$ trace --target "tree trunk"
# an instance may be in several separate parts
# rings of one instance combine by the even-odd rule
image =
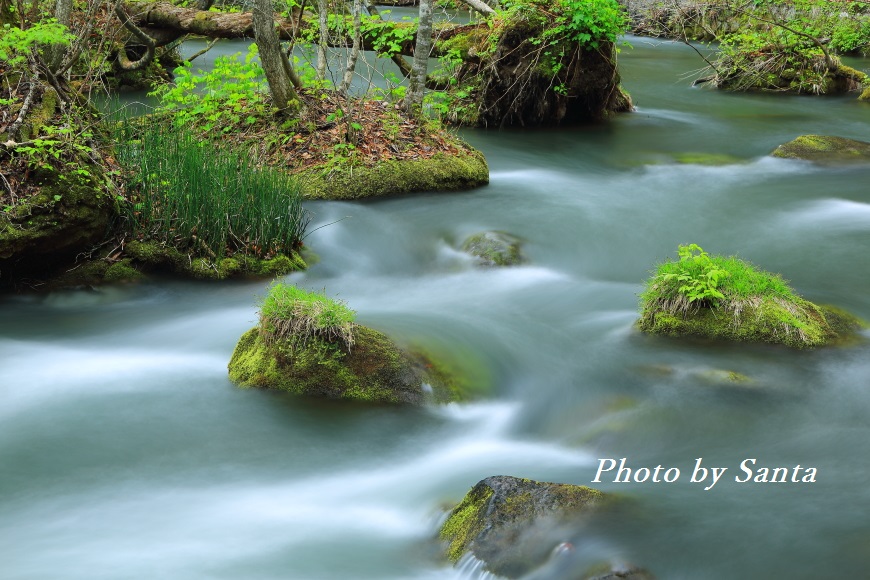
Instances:
[[[292,83],[289,64],[283,54],[278,36],[275,30],[274,11],[271,0],[255,0],[253,7],[252,25],[253,25],[255,41],[258,47],[261,63],[265,73],[274,104],[279,110],[284,111],[291,107],[298,107],[298,97]]]
[[[414,56],[408,89],[405,98],[404,107],[407,113],[414,116],[421,115],[422,105],[425,88],[428,62],[432,46],[432,0],[420,0],[419,7],[419,21]]]
[[[72,4],[72,0],[55,0],[54,17],[58,23],[69,29],[71,21]],[[57,72],[61,65],[67,46],[63,45],[53,45],[48,50],[46,56],[46,63],[52,73]]]
[[[348,57],[343,79],[339,89],[341,93],[346,93],[349,89],[352,81],[357,59],[360,53],[361,41],[361,10],[362,12],[361,0],[353,0],[353,44]]]
[[[327,47],[329,31],[328,30],[328,0],[318,0],[318,21],[319,33],[317,59],[317,81],[325,81],[327,63]]]

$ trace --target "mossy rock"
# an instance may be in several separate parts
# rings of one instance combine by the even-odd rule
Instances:
[[[270,278],[305,269],[307,265],[298,253],[294,252],[289,256],[280,254],[266,260],[244,255],[239,255],[217,259],[198,257],[191,257],[170,246],[154,241],[143,241],[135,240],[128,243],[125,248],[125,253],[132,261],[131,265],[148,271],[165,272],[185,277],[207,280],[220,280],[236,278]]]
[[[319,338],[312,338],[303,343],[283,338],[268,342],[262,338],[259,328],[254,328],[245,333],[238,342],[228,366],[230,379],[241,386],[275,389],[301,395],[332,399],[343,399],[376,403],[405,404],[422,404],[428,401],[443,402],[460,398],[450,378],[438,371],[421,355],[414,355],[404,352],[385,335],[373,329],[357,325],[354,332],[354,343],[349,352],[338,345]]]
[[[582,522],[586,515],[605,503],[606,495],[589,487],[566,484],[540,482],[508,476],[493,476],[483,480],[473,487],[458,506],[452,510],[439,532],[439,538],[447,544],[447,557],[455,564],[465,553],[470,553],[483,562],[490,573],[511,578],[523,576],[546,562],[550,555],[566,538],[565,526]]]
[[[524,261],[521,251],[521,239],[506,233],[495,231],[488,231],[475,234],[467,238],[461,246],[462,251],[477,257],[482,265],[489,266],[511,266],[520,264]]]
[[[822,164],[832,164],[863,163],[870,162],[870,142],[861,141],[839,137],[814,135],[804,135],[797,138],[776,148],[771,155],[774,157],[790,159],[800,159]]]
[[[86,172],[60,175],[50,172],[37,173],[34,177],[39,188],[38,194],[19,201],[10,211],[0,213],[0,285],[10,285],[22,278],[48,279],[59,269],[67,265],[78,254],[89,250],[108,235],[113,221],[117,215],[117,208],[103,187],[104,174],[99,167],[84,163],[80,168]]]
[[[849,339],[864,325],[859,319],[846,313],[833,311],[800,298],[790,301],[767,297],[760,297],[743,302],[738,309],[725,304],[717,308],[703,307],[680,314],[651,310],[644,310],[638,325],[641,330],[648,333],[670,336],[694,336],[722,340],[772,343],[800,349],[832,345]]]
[[[640,330],[648,333],[672,336],[696,336],[714,339],[780,344],[795,348],[809,348],[841,343],[855,336],[864,323],[857,318],[841,310],[817,305],[799,296],[779,275],[766,272],[745,261],[733,256],[710,256],[696,245],[680,246],[680,260],[660,262],[641,296],[641,317],[638,323]],[[711,276],[716,282],[714,298],[707,286]],[[690,296],[693,288],[698,295]]]
[[[870,102],[870,86],[867,86],[858,98],[858,100],[868,102]]]
[[[354,165],[310,168],[298,173],[304,197],[310,199],[346,200],[395,196],[431,191],[463,190],[485,185],[489,182],[489,169],[484,155],[470,146],[457,141],[459,152],[455,154],[440,152],[428,159],[400,160],[381,161],[371,167]]]

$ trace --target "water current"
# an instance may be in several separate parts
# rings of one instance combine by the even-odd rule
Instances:
[[[594,487],[630,498],[627,513],[583,531],[572,566],[576,572],[602,560],[634,562],[667,579],[866,577],[870,564],[870,345],[797,352],[771,346],[715,344],[641,336],[634,328],[642,282],[656,262],[675,255],[677,244],[695,242],[714,253],[735,254],[784,275],[803,296],[870,318],[870,167],[822,168],[766,156],[775,146],[802,134],[828,134],[870,140],[869,107],[850,96],[829,98],[728,94],[692,87],[689,74],[704,63],[680,43],[633,38],[619,56],[623,80],[638,110],[593,127],[538,131],[463,131],[462,136],[485,153],[491,168],[491,185],[470,192],[426,194],[366,203],[324,202],[307,204],[317,228],[305,241],[320,261],[288,281],[346,300],[365,324],[460,361],[482,389],[476,401],[422,409],[377,407],[307,400],[268,391],[238,389],[227,380],[226,365],[238,337],[253,324],[267,282],[201,284],[172,281],[0,299],[0,573],[3,579],[447,579],[480,577],[445,562],[434,539],[440,518],[481,478],[498,474],[589,485],[600,458],[626,458],[629,467],[678,467],[684,475],[675,483],[615,483],[608,477]],[[483,230],[503,230],[524,238],[528,265],[508,269],[478,269],[456,248],[465,236]],[[752,457],[760,467],[816,467],[816,483],[738,483],[739,464]],[[729,469],[710,491],[688,480],[697,457],[706,465]],[[709,379],[713,370],[740,372],[754,379],[750,386],[731,386]],[[680,164],[687,154],[715,154],[722,165]],[[870,61],[850,63],[868,71]]]

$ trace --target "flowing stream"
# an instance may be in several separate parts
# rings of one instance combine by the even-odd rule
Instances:
[[[445,562],[434,539],[440,519],[480,478],[500,474],[589,485],[600,458],[627,458],[628,467],[678,467],[683,475],[674,483],[614,483],[611,476],[592,486],[629,497],[630,509],[585,531],[573,562],[576,571],[601,560],[631,561],[666,579],[865,577],[870,566],[870,426],[870,344],[800,353],[772,346],[715,344],[642,336],[634,328],[642,282],[656,262],[676,255],[677,244],[695,242],[714,253],[735,254],[785,276],[803,296],[870,318],[870,167],[824,168],[765,156],[777,145],[802,134],[828,134],[870,140],[870,106],[853,99],[727,94],[690,86],[686,73],[704,64],[690,49],[677,43],[634,38],[620,56],[622,76],[639,109],[603,125],[547,131],[463,131],[463,136],[487,155],[491,185],[471,192],[426,194],[364,203],[310,202],[314,227],[341,220],[312,233],[305,242],[321,261],[287,280],[346,300],[363,322],[407,343],[420,343],[461,364],[484,390],[475,402],[420,409],[377,407],[296,398],[281,393],[235,388],[226,377],[226,365],[238,337],[253,324],[267,282],[206,284],[171,281],[0,299],[0,577],[7,579],[422,579],[479,577]],[[529,264],[511,269],[478,269],[457,248],[467,234],[498,229],[523,237]],[[815,467],[816,483],[737,483],[739,463],[748,457],[765,467]],[[688,481],[696,460],[729,470],[713,489]],[[715,370],[740,372],[754,379],[750,385],[719,384]],[[714,154],[722,165],[684,164],[686,154]],[[868,71],[870,60],[850,63]]]

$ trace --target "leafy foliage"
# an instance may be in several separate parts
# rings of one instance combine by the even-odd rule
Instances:
[[[27,54],[33,47],[40,45],[68,45],[74,37],[68,32],[67,28],[53,19],[48,19],[35,23],[24,29],[6,24],[0,27],[0,61],[6,61],[11,66],[16,66],[26,62]]]
[[[711,256],[696,244],[678,246],[679,261],[666,261],[657,267],[655,275],[649,280],[640,300],[646,305],[656,301],[668,311],[674,312],[703,307],[715,308],[723,302],[733,302],[761,296],[789,300],[797,298],[785,281],[779,276],[758,270],[746,262],[734,257]]]
[[[161,85],[149,94],[159,97],[161,105],[158,111],[172,113],[175,125],[179,127],[195,123],[206,131],[219,126],[223,132],[229,132],[240,125],[253,124],[268,111],[263,97],[266,93],[263,69],[255,58],[257,54],[256,45],[252,44],[243,61],[239,59],[240,53],[218,57],[212,71],[193,73],[190,62],[174,70],[175,80],[173,84]]]

